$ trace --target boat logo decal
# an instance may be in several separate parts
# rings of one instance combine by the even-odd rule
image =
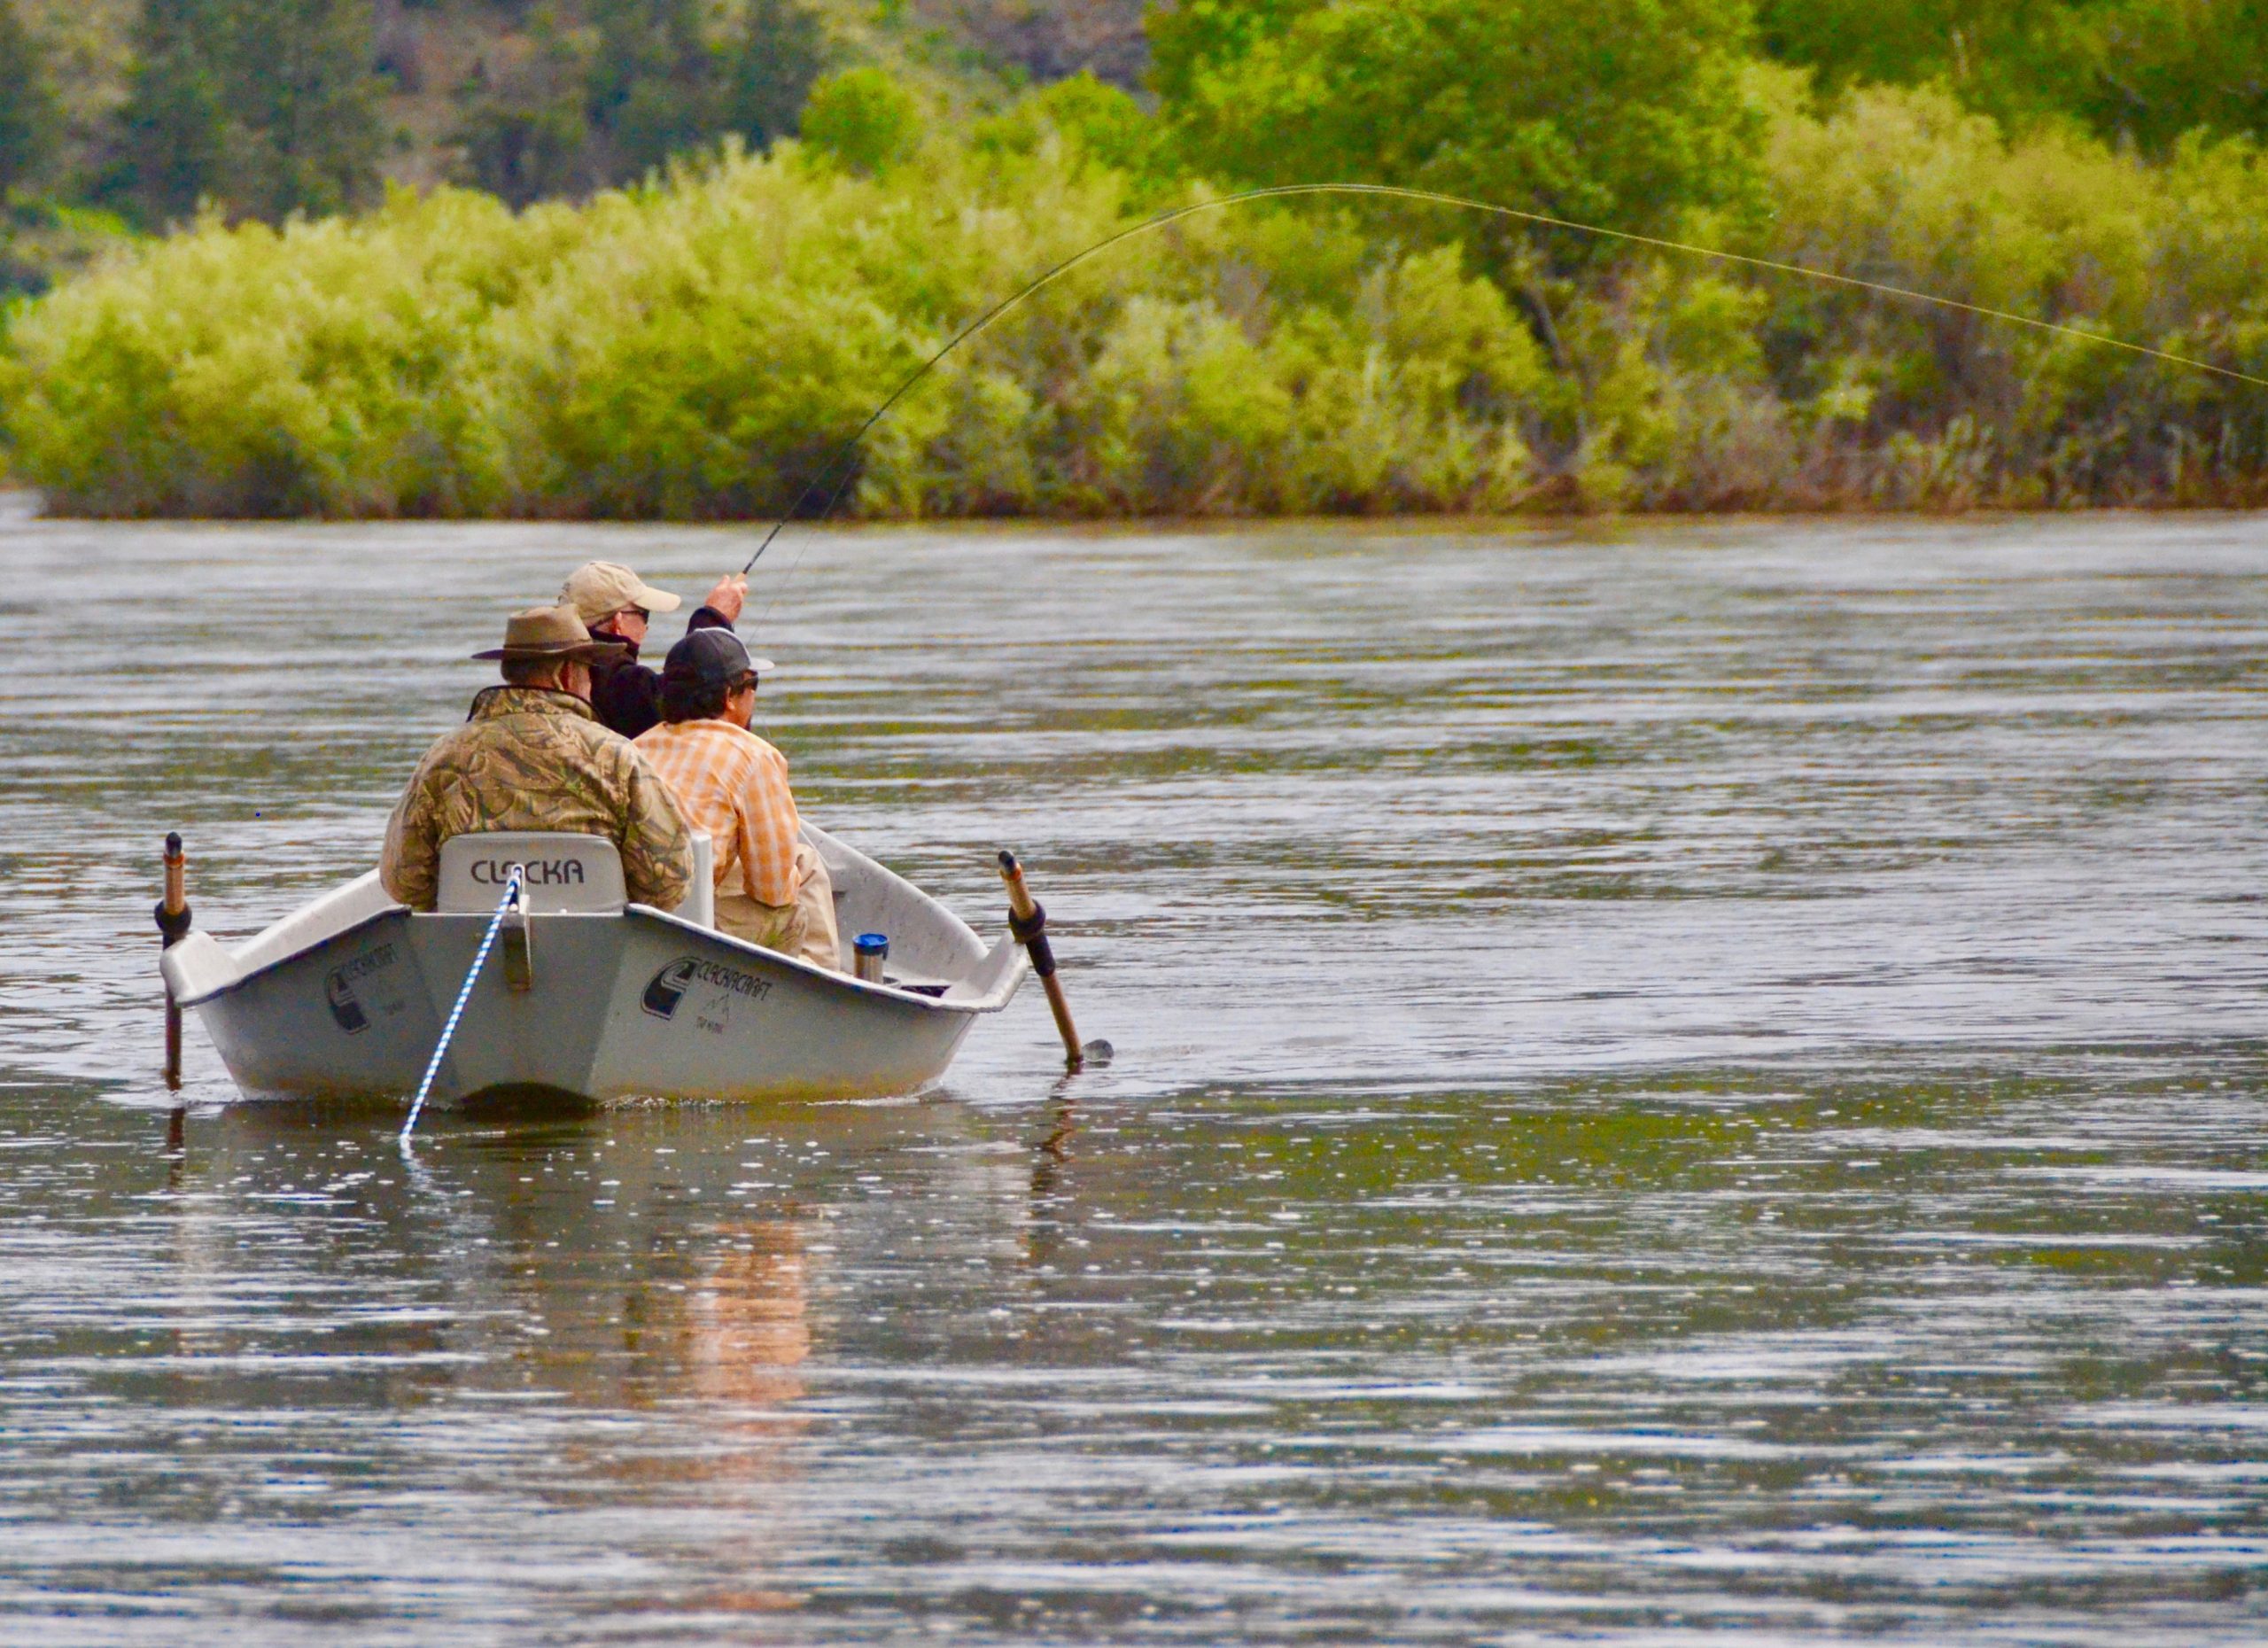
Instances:
[[[326,980],[326,1000],[332,1018],[347,1035],[356,1035],[367,1029],[369,1022],[353,988],[354,982],[369,976],[393,965],[397,958],[395,946],[390,943],[374,948],[329,971]]]
[[[641,1002],[645,1012],[664,1020],[673,1018],[685,995],[697,983],[721,993],[720,999],[737,996],[757,1001],[771,994],[773,981],[714,962],[690,956],[680,958],[660,969],[647,985]]]
[[[673,1016],[691,981],[697,961],[693,958],[683,958],[668,964],[656,974],[645,989],[641,1005],[648,1014],[666,1020]]]
[[[526,884],[532,886],[586,885],[586,865],[578,858],[521,860],[500,857],[493,859],[473,860],[470,867],[470,879],[477,884],[502,888],[508,882],[513,864],[523,863]]]

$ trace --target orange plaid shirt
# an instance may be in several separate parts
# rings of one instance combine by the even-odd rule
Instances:
[[[633,741],[636,748],[671,791],[692,828],[708,832],[715,844],[714,875],[721,890],[735,864],[746,895],[760,904],[779,906],[793,904],[798,889],[794,862],[800,822],[788,780],[788,760],[779,750],[752,733],[718,719],[655,726]]]

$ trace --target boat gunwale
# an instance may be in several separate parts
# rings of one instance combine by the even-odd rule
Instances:
[[[531,916],[531,922],[560,920],[618,920],[632,917],[649,919],[725,945],[740,953],[801,972],[818,983],[849,987],[853,994],[936,1012],[947,1012],[969,1016],[1003,1010],[1021,982],[1022,965],[1012,965],[999,984],[977,1000],[954,1000],[866,980],[758,945],[649,906],[632,902],[618,912],[559,912]],[[416,912],[399,902],[258,967],[199,996],[183,999],[178,1005],[184,1009],[200,1008],[258,983],[281,968],[302,961],[316,951],[399,916],[476,923],[489,919],[477,913]],[[222,945],[233,957],[235,949]]]
[[[398,916],[415,914],[408,906],[397,902],[353,923],[267,962],[200,995],[183,999],[177,1005],[184,1009],[200,1007],[261,980],[278,969],[302,960],[316,950]],[[234,959],[237,947],[223,944],[216,937],[214,941]],[[241,942],[247,946],[262,935],[257,934]]]
[[[825,968],[786,952],[775,951],[644,904],[625,905],[624,914],[649,918],[711,940],[724,943],[740,952],[801,972],[819,983],[851,987],[854,993],[919,1007],[928,1011],[948,1011],[970,1015],[1003,1009],[1021,983],[1021,966],[1011,966],[1002,983],[974,1001],[955,1001],[893,985],[858,978],[855,975]]]

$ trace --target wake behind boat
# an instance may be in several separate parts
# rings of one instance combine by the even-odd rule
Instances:
[[[1009,934],[990,946],[947,908],[881,865],[806,822],[801,833],[831,873],[841,934],[885,934],[889,947],[881,979],[834,971],[735,938],[712,926],[707,841],[699,838],[693,895],[674,913],[630,902],[615,845],[591,836],[500,832],[456,837],[444,845],[437,909],[416,913],[389,896],[372,870],[233,947],[196,932],[167,948],[161,968],[173,1002],[198,1012],[236,1083],[248,1097],[408,1096],[416,1090],[516,865],[524,894],[501,934],[501,957],[481,968],[433,1084],[435,1103],[541,1092],[590,1100],[843,1098],[910,1091],[941,1076],[978,1015],[998,1012],[1014,997],[1027,968],[1023,951]]]

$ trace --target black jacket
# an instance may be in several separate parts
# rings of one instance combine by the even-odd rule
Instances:
[[[591,704],[602,723],[625,738],[634,738],[661,721],[661,677],[657,672],[637,662],[638,651],[633,645],[618,661],[593,665]],[[705,605],[696,610],[687,623],[687,630],[733,626],[722,614]]]

